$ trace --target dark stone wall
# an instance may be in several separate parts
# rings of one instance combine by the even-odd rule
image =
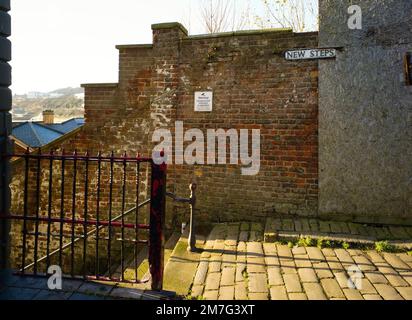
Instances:
[[[338,1],[320,0],[320,21],[319,46],[324,47],[341,47],[336,60],[320,61],[319,66],[319,214],[365,222],[412,223],[412,189],[411,184],[412,168],[412,87],[405,84],[403,60],[406,52],[412,52],[412,0],[369,0],[359,1],[363,17],[363,25],[361,30],[350,30],[347,25],[349,6],[356,3],[349,0]]]

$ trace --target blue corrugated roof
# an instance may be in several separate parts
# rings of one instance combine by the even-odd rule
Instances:
[[[85,121],[84,118],[75,118],[59,124],[53,124],[47,125],[47,126],[65,134],[70,132],[83,125],[84,125]]]
[[[30,122],[25,122],[18,125],[13,128],[12,135],[13,136],[28,146],[33,148],[37,148],[42,147],[58,139],[66,134],[71,132],[76,129],[84,125],[84,119],[76,118],[65,122],[60,124],[51,124],[47,125],[42,123]]]

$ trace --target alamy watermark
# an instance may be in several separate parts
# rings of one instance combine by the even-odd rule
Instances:
[[[348,9],[348,13],[350,16],[347,23],[348,24],[348,28],[352,30],[361,30],[362,28],[362,10],[360,6],[358,5],[351,5]]]
[[[231,165],[242,165],[241,169],[242,175],[251,176],[256,175],[260,172],[261,156],[260,130],[256,129],[249,130],[244,128],[239,130],[233,129],[226,130],[222,129],[208,129],[206,135],[199,129],[190,129],[184,132],[184,123],[181,121],[176,121],[174,133],[168,129],[156,129],[152,137],[152,142],[158,143],[153,150],[153,159],[156,164],[161,164],[163,163],[181,165],[185,164],[190,165],[217,165],[225,165],[229,163]],[[185,143],[191,142],[191,143],[184,148]],[[163,150],[164,154],[159,156]],[[227,143],[229,139],[229,146]]]
[[[48,288],[50,290],[62,290],[62,281],[63,275],[61,267],[56,265],[53,265],[48,268],[47,273],[49,275],[50,275],[47,282]]]

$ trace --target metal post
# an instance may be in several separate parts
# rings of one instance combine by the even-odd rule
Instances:
[[[164,245],[165,241],[164,237],[165,215],[166,193],[166,178],[167,166],[165,163],[161,165],[157,165],[153,163],[152,165],[151,188],[150,224],[149,249],[149,258],[150,270],[152,281],[152,290],[157,291],[161,291],[163,287],[164,259]]]
[[[196,252],[196,234],[195,225],[194,214],[196,203],[196,193],[197,185],[194,183],[189,187],[191,191],[190,200],[190,231],[188,241],[188,251],[192,252]]]
[[[12,128],[12,123],[10,111],[12,106],[12,94],[10,89],[8,88],[11,84],[11,68],[8,63],[11,59],[11,42],[7,39],[11,34],[11,19],[8,13],[10,9],[10,0],[5,0],[0,2],[0,92],[0,182],[0,215],[8,216],[10,212],[11,198],[9,185],[11,177],[9,160],[6,156],[12,153],[12,144],[9,138]],[[10,266],[9,256],[10,248],[9,240],[10,223],[7,219],[0,219],[0,279],[2,270],[8,270]],[[1,278],[0,283],[1,286]]]

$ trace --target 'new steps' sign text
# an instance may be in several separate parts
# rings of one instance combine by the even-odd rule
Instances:
[[[299,60],[320,59],[326,59],[335,58],[336,56],[336,49],[298,49],[296,50],[289,50],[285,52],[285,59],[288,60]]]

